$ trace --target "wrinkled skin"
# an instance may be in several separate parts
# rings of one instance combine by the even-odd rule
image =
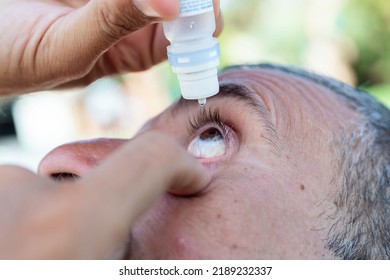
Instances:
[[[328,90],[309,81],[271,70],[253,70],[231,70],[222,74],[220,79],[222,91],[215,97],[209,99],[205,109],[201,109],[194,101],[179,101],[146,124],[141,131],[157,131],[172,135],[185,149],[194,138],[205,130],[220,126],[218,122],[201,123],[195,131],[189,129],[189,120],[194,120],[194,115],[204,112],[219,110],[219,122],[225,124],[228,131],[223,137],[226,147],[224,155],[215,156],[203,155],[197,157],[211,176],[211,181],[206,188],[189,196],[165,194],[138,220],[130,233],[129,258],[140,259],[333,259],[332,253],[325,248],[324,239],[330,226],[325,217],[332,209],[331,197],[338,190],[332,181],[334,177],[334,157],[331,147],[331,141],[340,129],[342,124],[356,118],[355,114],[339,101],[335,95]],[[73,173],[82,177],[113,151],[128,141],[116,139],[98,139],[89,142],[73,143],[59,147],[47,155],[40,164],[40,174],[47,175],[63,172]],[[251,93],[253,106],[235,96],[235,88],[225,86],[232,83],[236,86],[246,86]],[[263,107],[263,115],[255,109]]]

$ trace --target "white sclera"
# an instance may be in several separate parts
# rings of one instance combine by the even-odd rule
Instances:
[[[226,145],[225,140],[221,134],[218,130],[214,128],[210,128],[192,140],[188,147],[188,152],[194,156],[198,158],[210,158],[220,156],[226,153]]]

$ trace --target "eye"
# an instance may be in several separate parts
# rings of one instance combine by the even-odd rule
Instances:
[[[227,152],[227,144],[223,135],[217,128],[209,128],[197,136],[192,140],[188,146],[188,152],[197,158],[211,158],[223,155]]]

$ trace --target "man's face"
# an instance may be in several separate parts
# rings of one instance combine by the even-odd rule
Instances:
[[[312,82],[271,70],[237,69],[223,73],[220,78],[221,92],[215,97],[209,99],[206,106],[202,108],[195,102],[181,100],[147,123],[141,131],[158,130],[170,134],[203,164],[212,177],[211,183],[199,194],[188,197],[175,196],[168,193],[159,199],[155,205],[139,219],[132,231],[129,257],[147,259],[309,259],[332,258],[332,253],[325,248],[324,240],[331,225],[327,219],[333,208],[332,198],[337,192],[335,162],[332,145],[342,125],[357,117],[328,90]],[[105,139],[61,146],[49,154],[40,164],[41,174],[74,173],[81,176],[124,142]]]

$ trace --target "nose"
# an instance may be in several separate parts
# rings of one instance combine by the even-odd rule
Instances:
[[[38,167],[38,173],[44,176],[48,176],[57,181],[74,180],[85,175],[89,171],[95,167],[117,148],[127,141],[123,139],[112,139],[103,138],[99,139],[96,139],[71,143],[60,146],[54,149],[45,156],[41,161]]]

